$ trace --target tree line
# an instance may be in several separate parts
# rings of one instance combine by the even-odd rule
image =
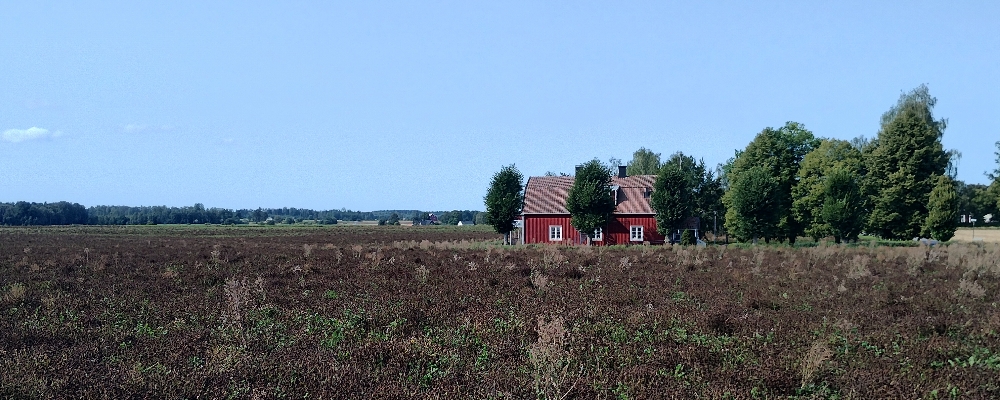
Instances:
[[[335,210],[316,210],[301,208],[268,208],[244,209],[206,208],[202,203],[181,207],[157,206],[97,206],[85,207],[77,203],[64,202],[38,203],[21,201],[14,203],[0,203],[0,225],[11,226],[52,225],[145,225],[168,224],[236,224],[259,223],[268,224],[283,223],[287,224],[311,221],[321,224],[335,224],[339,221],[362,221],[366,220],[389,221],[395,214],[397,222],[400,215],[412,216],[429,215],[430,213],[417,210],[354,211],[345,209]],[[456,210],[448,212],[437,212],[443,224],[456,224],[460,221],[477,219],[478,211],[467,210],[461,211]],[[480,215],[477,220],[483,221]]]
[[[451,210],[453,211],[431,212],[417,212],[410,216],[410,220],[416,222],[430,223],[442,225],[456,225],[460,222],[471,222],[477,225],[485,223],[485,215],[483,212],[471,210]],[[399,225],[399,216],[396,215],[384,220],[379,220],[380,224],[391,225]]]
[[[29,225],[60,225],[85,224],[89,222],[88,210],[80,204],[67,202],[45,203],[33,203],[21,201],[14,203],[0,203],[0,225],[24,226]]]
[[[766,127],[743,149],[736,150],[734,157],[711,169],[701,160],[679,152],[662,161],[660,154],[641,147],[626,166],[628,175],[657,175],[650,203],[656,212],[657,230],[664,235],[680,226],[689,217],[701,217],[702,233],[708,232],[717,218],[727,236],[742,241],[777,241],[794,243],[797,237],[832,238],[837,242],[855,240],[863,233],[894,241],[922,237],[950,240],[963,215],[974,217],[983,225],[988,214],[1000,220],[1000,142],[996,143],[997,170],[987,172],[991,185],[967,184],[956,179],[960,152],[943,149],[942,139],[948,120],[934,118],[933,111],[936,101],[924,84],[901,96],[895,105],[882,115],[876,136],[869,140],[862,136],[849,141],[818,137],[798,122],[789,122],[778,128]],[[609,193],[612,169],[595,159],[580,166],[566,204],[572,218],[572,225],[581,232],[591,232],[610,221],[615,202]],[[522,175],[512,164],[495,174],[485,200],[487,221],[500,233],[508,235],[523,203]]]

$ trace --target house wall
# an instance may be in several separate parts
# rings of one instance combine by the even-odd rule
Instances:
[[[636,225],[643,226],[643,242],[647,241],[654,244],[662,244],[664,241],[664,236],[659,234],[656,230],[656,223],[654,215],[616,215],[614,219],[606,230],[605,237],[606,245],[637,243],[630,241],[630,227]]]
[[[524,243],[543,243],[574,244],[585,243],[585,238],[571,226],[571,219],[569,215],[551,214],[533,214],[524,216]],[[604,230],[604,241],[594,241],[594,245],[606,245],[640,243],[630,241],[630,227],[634,225],[640,225],[644,227],[644,241],[658,244],[664,242],[664,237],[656,232],[656,225],[655,218],[651,215],[616,215],[612,222]],[[549,229],[550,225],[558,225],[563,227],[563,241],[549,241]]]
[[[570,217],[567,215],[524,215],[525,232],[524,243],[542,243],[567,244],[580,243],[579,233],[571,227]],[[563,227],[563,241],[549,241],[549,227],[552,225],[559,225]]]

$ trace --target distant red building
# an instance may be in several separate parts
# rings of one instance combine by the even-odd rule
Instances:
[[[574,182],[574,177],[560,176],[529,177],[525,191],[525,199],[522,215],[523,220],[522,243],[580,244],[586,242],[586,237],[572,227],[570,214],[565,206],[568,193]],[[655,215],[650,200],[656,175],[625,176],[625,167],[620,167],[618,176],[612,178],[612,188],[616,201],[616,209],[611,222],[597,232],[592,243],[597,245],[664,243],[664,236],[657,233]]]

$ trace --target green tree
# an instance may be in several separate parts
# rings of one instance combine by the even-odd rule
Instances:
[[[832,234],[830,225],[825,221],[821,214],[826,197],[825,191],[828,186],[828,177],[833,169],[842,169],[854,176],[862,176],[861,167],[861,151],[851,142],[833,139],[822,139],[818,147],[806,154],[802,161],[798,174],[798,181],[792,188],[792,210],[797,220],[803,225],[805,234],[817,240],[821,238]],[[858,203],[858,211],[863,213],[863,205]]]
[[[958,205],[959,215],[971,215],[983,222],[984,215],[991,214],[995,216],[1000,216],[1000,210],[996,201],[1000,198],[1000,182],[995,182],[989,186],[980,184],[966,184],[958,180],[957,185]]]
[[[776,237],[780,221],[779,198],[780,190],[777,181],[764,166],[753,166],[731,177],[729,189],[724,196],[723,200],[726,204],[727,210],[725,223],[727,230],[741,240],[751,239],[755,245],[760,237],[769,238]]]
[[[429,220],[430,216],[430,213],[426,212],[420,212],[418,211],[411,216],[411,220],[415,222],[420,222],[424,221]]]
[[[399,219],[400,219],[398,214],[394,212],[390,215],[390,216],[386,222],[389,225],[400,225]]]
[[[660,153],[655,153],[643,147],[634,152],[632,160],[628,162],[626,171],[629,176],[642,175],[656,175],[660,169],[661,165],[660,157]]]
[[[570,188],[566,202],[566,207],[571,215],[571,223],[573,227],[587,236],[589,241],[593,236],[594,231],[607,225],[610,221],[616,206],[614,195],[611,190],[611,169],[605,166],[598,160],[594,159],[581,166],[576,174],[573,186]]]
[[[261,222],[265,221],[268,217],[268,213],[263,211],[262,208],[259,208],[250,213],[250,219],[254,222],[260,223]]]
[[[484,199],[486,208],[486,222],[494,227],[495,231],[505,236],[505,243],[510,243],[510,233],[514,228],[514,221],[520,215],[524,201],[523,176],[513,164],[504,167],[494,175],[487,193]]]
[[[680,166],[674,163],[668,163],[663,166],[657,175],[651,199],[651,205],[656,213],[657,231],[662,235],[667,236],[691,215],[692,203],[692,194],[691,183]]]
[[[685,229],[681,236],[680,244],[684,246],[694,245],[696,242],[693,232],[689,229]]]
[[[997,149],[994,154],[995,154],[997,167],[991,172],[986,172],[985,174],[992,182],[1000,181],[1000,141],[995,142],[995,146]]]
[[[1000,181],[994,181],[994,183],[990,185],[988,193],[992,193],[994,198],[996,199],[995,205],[996,209],[1000,210]],[[993,213],[993,215],[1000,219],[1000,211],[996,212],[998,213]]]
[[[985,174],[990,178],[992,182],[990,186],[990,193],[992,193],[995,200],[995,207],[1000,210],[1000,141],[996,141],[995,145],[997,149],[995,153],[997,167],[993,172]],[[1000,219],[1000,216],[996,217]]]
[[[718,211],[724,216],[724,208],[721,200],[724,192],[720,175],[707,168],[703,160],[692,157],[676,151],[664,164],[664,168],[669,165],[678,167],[686,178],[691,192],[690,199],[690,211],[686,217],[696,216],[701,218],[701,232],[711,231],[712,226],[712,218]]]
[[[854,171],[847,168],[838,166],[829,171],[825,178],[823,194],[824,198],[820,215],[820,223],[826,227],[828,234],[833,235],[837,244],[844,240],[857,240],[863,226],[864,220],[862,210],[862,197],[860,193],[859,177]]]
[[[949,163],[949,153],[944,150],[941,141],[947,123],[945,119],[935,120],[932,113],[937,100],[930,96],[927,86],[923,85],[901,96],[896,105],[882,115],[880,131],[864,154],[864,163],[867,174],[863,184],[863,192],[867,196],[870,212],[867,222],[867,231],[884,238],[895,239],[905,239],[918,236],[922,231],[928,216],[928,199],[938,177],[946,174]]]
[[[782,238],[794,243],[796,237],[804,233],[804,227],[796,218],[792,210],[792,187],[796,185],[801,160],[810,152],[819,145],[819,140],[800,123],[790,121],[780,128],[776,129],[768,127],[758,134],[745,150],[738,152],[737,157],[727,169],[727,179],[735,179],[746,170],[761,167],[775,180],[775,209],[779,223],[777,228],[768,233],[768,238]]]
[[[945,241],[949,240],[953,237],[958,224],[958,204],[957,195],[954,182],[946,176],[937,176],[936,183],[929,196],[929,201],[927,207],[929,213],[924,226],[923,231],[924,236],[929,236],[940,241]]]
[[[462,213],[458,210],[454,210],[452,211],[443,213],[440,217],[439,221],[444,225],[456,225],[461,219]]]
[[[722,199],[725,192],[723,188],[721,168],[717,167],[715,171],[711,171],[706,174],[706,179],[697,193],[696,198],[697,200],[694,215],[700,217],[703,234],[709,232],[716,234],[715,230],[719,228],[724,228],[726,209]]]

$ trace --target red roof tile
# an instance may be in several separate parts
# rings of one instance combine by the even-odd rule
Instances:
[[[573,185],[574,177],[556,176],[543,176],[539,177],[529,177],[526,187],[523,214],[569,214],[565,206],[569,190]],[[649,198],[645,197],[646,190],[651,191],[656,178],[656,175],[639,175],[623,178],[613,177],[611,184],[619,187],[617,194],[617,207],[615,213],[620,214],[654,214]]]

